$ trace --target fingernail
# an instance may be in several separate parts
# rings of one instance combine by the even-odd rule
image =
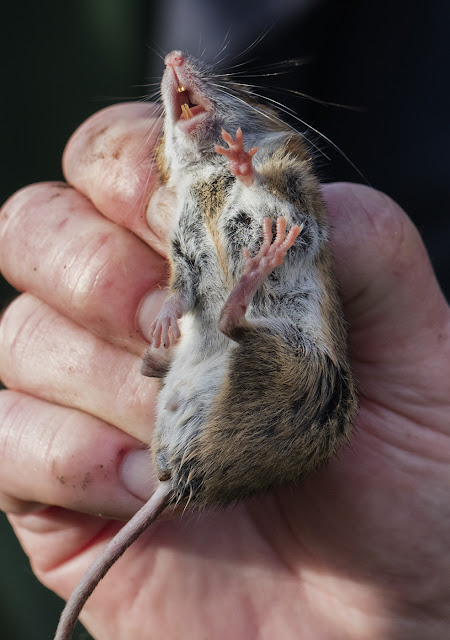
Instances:
[[[132,450],[124,456],[119,472],[119,475],[123,484],[128,491],[135,496],[144,500],[148,500],[155,490],[158,482],[154,474],[150,453],[144,450]]]
[[[150,340],[149,330],[153,322],[156,318],[161,308],[164,301],[168,294],[166,289],[155,289],[146,295],[142,300],[138,309],[136,321],[139,329],[144,337],[148,340]]]

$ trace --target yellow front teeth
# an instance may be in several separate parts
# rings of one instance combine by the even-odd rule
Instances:
[[[188,105],[189,104],[182,104],[181,107],[181,109],[185,119],[187,120],[192,119],[193,115],[191,110]]]

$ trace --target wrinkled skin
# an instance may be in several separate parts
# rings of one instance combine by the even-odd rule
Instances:
[[[98,640],[240,639],[365,640],[444,638],[449,625],[448,595],[450,520],[448,511],[449,351],[449,311],[436,282],[423,243],[408,217],[386,196],[361,185],[335,184],[323,188],[333,227],[332,246],[351,335],[352,362],[360,390],[360,410],[351,446],[301,486],[288,487],[223,512],[173,514],[147,531],[108,574],[84,608],[82,620]],[[0,214],[0,267],[6,278],[24,293],[5,311],[0,324],[0,376],[9,389],[0,393],[0,506],[6,511],[40,581],[66,598],[85,570],[121,524],[116,520],[129,518],[150,494],[155,481],[142,443],[150,442],[158,382],[139,376],[139,359],[147,344],[145,336],[163,301],[167,271],[163,253],[172,204],[164,191],[153,197],[145,219],[147,204],[157,185],[149,154],[155,138],[151,108],[144,105],[120,105],[93,116],[72,137],[64,155],[64,169],[69,187],[51,183],[29,186],[6,202]]]

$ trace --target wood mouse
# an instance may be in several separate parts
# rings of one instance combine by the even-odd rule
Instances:
[[[225,506],[304,477],[335,454],[339,446],[348,441],[357,408],[356,393],[348,361],[346,328],[335,282],[328,242],[328,222],[311,159],[300,134],[281,121],[273,109],[259,103],[246,87],[227,81],[217,70],[176,50],[167,55],[161,86],[164,110],[163,135],[155,156],[162,184],[176,195],[178,205],[170,235],[170,293],[150,330],[151,344],[143,359],[142,374],[162,378],[151,454],[161,483],[152,498],[120,531],[86,573],[63,610],[55,640],[69,640],[82,605],[116,559],[167,506],[181,502],[203,508]]]

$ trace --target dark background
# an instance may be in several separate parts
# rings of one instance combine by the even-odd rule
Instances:
[[[280,91],[267,94],[295,108],[297,114],[334,141],[360,169],[372,186],[387,192],[403,206],[420,229],[445,292],[450,293],[449,210],[450,188],[448,150],[450,142],[449,46],[450,4],[445,0],[428,3],[400,0],[373,3],[323,0],[238,2],[230,0],[223,5],[199,0],[168,0],[157,4],[146,0],[80,0],[70,3],[28,1],[2,4],[0,38],[3,94],[0,103],[0,202],[20,188],[35,181],[62,179],[60,160],[67,138],[86,117],[109,104],[145,94],[144,83],[161,74],[162,62],[153,50],[188,49],[194,56],[207,45],[206,58],[214,58],[229,28],[231,41],[225,52],[231,55],[244,49],[271,25],[273,30],[246,56],[252,69],[289,58],[307,58],[308,63],[280,76],[249,78],[254,84],[290,88],[333,102],[360,107],[360,111],[324,107]],[[62,602],[38,583],[5,518],[0,516],[0,636],[12,640],[47,640],[53,636]],[[321,179],[362,181],[354,169],[317,137],[313,138],[331,157],[316,156]],[[15,293],[0,279],[0,309]],[[82,630],[77,638],[89,638]]]

